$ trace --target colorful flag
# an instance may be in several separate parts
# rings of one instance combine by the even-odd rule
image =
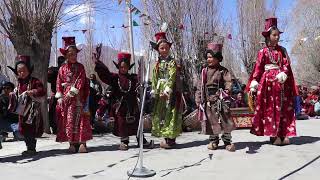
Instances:
[[[130,11],[131,13],[137,10],[137,8],[133,6],[134,7],[130,8]]]
[[[137,15],[141,13],[141,12],[138,8],[135,13],[135,15]]]
[[[181,30],[185,29],[184,28],[184,25],[183,24],[179,24],[178,28]]]
[[[147,15],[143,13],[143,15],[142,13],[139,17],[141,18]]]
[[[133,26],[139,26],[139,24],[135,21],[133,19]]]

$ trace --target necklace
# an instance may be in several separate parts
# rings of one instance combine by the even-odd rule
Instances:
[[[276,61],[272,54],[270,50],[270,48],[268,48],[268,53],[270,60],[273,64],[278,64],[276,63],[280,62],[280,54],[278,54],[278,58]]]
[[[129,86],[128,90],[124,90],[121,85],[120,82],[120,78],[118,78],[118,84],[119,88],[122,93],[126,93],[130,92],[131,88],[131,82],[132,81],[128,80],[129,82]]]

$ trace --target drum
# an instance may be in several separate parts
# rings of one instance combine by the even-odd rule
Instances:
[[[196,109],[185,117],[184,117],[183,121],[183,125],[184,127],[188,127],[192,129],[193,130],[201,130],[201,123],[198,119],[197,117],[198,113],[198,109]]]

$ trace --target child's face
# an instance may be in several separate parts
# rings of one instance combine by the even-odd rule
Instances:
[[[121,75],[122,74],[127,74],[129,70],[129,68],[127,64],[125,62],[121,62],[119,69]]]
[[[70,49],[69,47],[66,55],[66,59],[67,59],[69,63],[73,63],[77,62],[77,52],[76,48],[72,47],[70,47]]]
[[[211,55],[211,53],[207,53],[207,61],[209,68],[210,66],[214,66],[218,64],[219,64],[219,60]]]
[[[280,37],[280,32],[277,30],[272,30],[270,33],[270,43],[276,45],[274,44],[278,44]]]
[[[170,47],[168,43],[164,42],[162,42],[159,46],[158,50],[160,55],[160,56],[165,57],[167,57],[168,56],[170,51]]]
[[[9,95],[11,91],[12,93],[13,89],[11,87],[7,86],[6,86],[2,89],[4,90],[4,94]]]
[[[30,73],[26,65],[24,64],[20,64],[17,66],[17,70],[18,78],[21,79],[26,79],[29,75]]]

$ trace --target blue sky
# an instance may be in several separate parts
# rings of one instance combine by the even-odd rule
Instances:
[[[126,7],[124,2],[120,5],[118,5],[117,1],[110,1],[107,7],[98,7],[99,11],[94,14],[93,18],[95,22],[94,33],[94,37],[95,43],[101,42],[108,45],[115,45],[111,42],[118,42],[117,46],[119,46],[121,38],[126,38],[127,34],[124,30],[124,28],[121,28],[122,24],[127,24],[127,20],[125,11]],[[58,33],[58,47],[61,47],[61,36],[76,36],[78,44],[85,44],[85,35],[80,31],[73,31],[78,30],[86,29],[86,26],[84,25],[85,17],[83,16],[78,20],[74,22],[68,24],[59,28]],[[279,6],[276,15],[279,19],[279,27],[284,30],[282,23],[294,5],[295,1],[291,0],[279,0]],[[223,0],[223,7],[222,16],[224,21],[237,18],[236,5],[236,0]],[[139,27],[134,27],[135,51],[139,51],[145,49],[139,45],[141,33]],[[283,39],[282,44],[290,50],[291,42],[288,35],[289,33],[285,32],[281,38]],[[143,12],[141,7],[140,0],[133,0],[131,3]],[[133,15],[133,19],[140,23],[138,15]],[[271,0],[268,0],[268,4],[270,4]],[[115,26],[115,28],[110,28],[111,26]]]

